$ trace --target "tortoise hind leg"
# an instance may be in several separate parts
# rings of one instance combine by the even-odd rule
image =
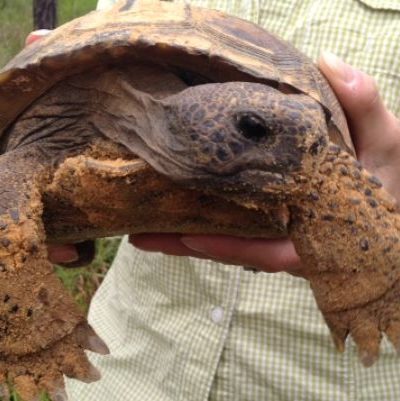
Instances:
[[[55,394],[63,384],[63,374],[88,382],[99,378],[99,374],[90,364],[84,352],[84,347],[105,353],[107,350],[87,323],[85,318],[53,272],[53,267],[47,258],[44,228],[41,219],[42,211],[41,190],[50,177],[51,169],[43,160],[37,161],[38,150],[31,147],[27,151],[19,149],[2,155],[0,159],[0,181],[3,189],[0,195],[0,380],[12,382],[23,396],[24,401],[35,400],[40,391],[45,390]]]

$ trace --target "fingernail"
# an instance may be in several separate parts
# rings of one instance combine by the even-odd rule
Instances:
[[[35,42],[41,38],[49,34],[52,31],[45,29],[40,29],[42,30],[37,30],[32,32],[27,36],[25,41],[25,45],[29,45]]]
[[[75,247],[76,246],[66,246],[64,247],[58,251],[58,258],[60,261],[60,263],[70,263],[75,262],[79,260],[79,255]]]
[[[101,374],[99,370],[96,367],[92,366],[91,366],[88,373],[85,375],[86,376],[81,378],[79,377],[75,377],[79,380],[80,379],[82,382],[90,384],[89,383],[95,382],[101,379]]]
[[[346,63],[333,53],[325,51],[322,54],[323,59],[327,65],[335,75],[337,77],[343,81],[347,83],[352,82],[355,77],[355,70],[351,66]]]
[[[197,238],[182,236],[180,239],[183,244],[190,249],[200,253],[207,254],[208,254],[207,249],[202,245],[204,244],[199,243]]]
[[[64,255],[64,260],[67,264],[68,263],[74,262],[79,260],[79,256],[78,252],[74,249],[75,250],[70,250],[65,252]]]
[[[40,29],[35,31],[34,31],[29,35],[40,36],[44,36],[50,33],[51,31],[52,30],[44,29]]]
[[[59,389],[52,393],[52,399],[55,401],[68,401],[68,397],[66,392],[64,391],[66,390],[59,388],[61,389]]]

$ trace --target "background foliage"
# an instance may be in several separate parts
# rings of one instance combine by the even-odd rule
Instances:
[[[33,24],[32,19],[32,0],[0,0],[0,66],[5,65],[7,61],[23,47],[26,36],[32,29]],[[58,0],[58,20],[60,24],[87,13],[96,7],[97,0]]]

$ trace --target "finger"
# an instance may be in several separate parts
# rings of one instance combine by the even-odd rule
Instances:
[[[335,55],[325,52],[322,56],[319,62],[320,68],[331,84],[346,114],[357,150],[362,151],[366,148],[378,145],[390,146],[390,140],[399,140],[390,129],[382,130],[383,124],[386,128],[388,124],[392,127],[396,120],[392,113],[387,109],[380,95],[374,79],[363,72],[356,69],[345,63]],[[377,135],[378,135],[384,140],[377,143]]]
[[[182,234],[136,234],[130,236],[130,242],[136,247],[142,250],[150,252],[161,252],[168,255],[181,256],[190,256],[202,258],[206,258],[206,256],[187,247],[180,241]]]
[[[287,240],[277,240],[249,239],[219,235],[195,235],[191,236],[178,234],[142,234],[130,236],[130,241],[133,245],[142,250],[154,252],[161,252],[169,255],[182,256],[190,256],[205,259],[210,259],[222,263],[251,267],[257,270],[268,272],[286,271],[295,273],[299,271],[300,267],[300,261],[292,243]]]
[[[47,246],[48,252],[48,257],[51,262],[59,264],[66,263],[71,263],[76,261],[79,259],[79,255],[74,245],[58,245],[50,244]]]
[[[96,254],[96,250],[95,241],[91,240],[87,240],[82,242],[76,243],[72,245],[75,251],[78,255],[78,257],[71,261],[65,262],[57,262],[63,265],[63,267],[71,268],[80,267],[86,266],[92,263],[94,259]]]
[[[397,196],[397,186],[392,174],[393,164],[400,164],[400,122],[386,107],[380,95],[376,84],[373,78],[347,64],[331,53],[324,53],[319,62],[320,68],[331,84],[346,114],[358,157],[366,168],[381,178],[388,190]]]
[[[199,235],[197,236],[183,236],[180,241],[190,249],[214,259],[227,263],[252,267],[258,270],[269,272],[288,271],[297,271],[300,267],[300,260],[291,241],[284,239],[269,240],[261,239],[251,239],[217,235]]]
[[[108,355],[110,352],[108,347],[105,343],[97,334],[91,326],[87,323],[82,323],[75,328],[76,339],[79,345],[83,348],[102,355]]]
[[[25,41],[25,46],[29,45],[44,36],[48,35],[51,31],[52,30],[42,29],[41,30],[37,30],[30,33],[27,37]]]

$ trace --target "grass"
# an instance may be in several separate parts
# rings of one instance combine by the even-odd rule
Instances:
[[[15,390],[12,390],[10,396],[10,401],[24,401],[18,394]],[[47,394],[43,393],[41,394],[40,395],[38,401],[52,401],[51,399]],[[3,401],[1,398],[0,401]]]
[[[84,312],[86,312],[90,301],[94,293],[102,281],[114,257],[120,242],[120,238],[109,238],[107,239],[101,239],[96,241],[96,256],[93,262],[89,266],[80,268],[65,268],[57,266],[56,271],[66,287],[73,296],[77,303]]]
[[[32,0],[0,0],[0,67],[5,65],[24,45],[26,36],[33,30],[32,13]],[[58,0],[58,21],[61,24],[95,9],[97,0]]]
[[[2,66],[15,54],[23,47],[26,35],[32,30],[31,9],[27,4],[32,2],[25,0],[0,0],[0,65]]]
[[[116,238],[106,239],[98,240],[96,244],[97,251],[96,258],[90,266],[83,268],[71,269],[67,269],[60,267],[56,267],[57,273],[67,288],[71,293],[83,311],[87,311],[90,299],[104,277],[113,259],[120,240]],[[17,52],[23,48],[26,36],[32,31],[32,0],[0,0],[0,68],[6,64]],[[97,0],[58,0],[58,20],[60,24],[93,10],[96,6]],[[11,393],[10,401],[22,401],[13,389]],[[39,401],[52,401],[46,395],[42,395]]]

